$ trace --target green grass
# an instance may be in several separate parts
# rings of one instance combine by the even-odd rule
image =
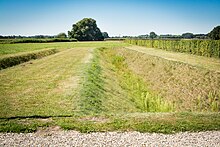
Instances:
[[[120,90],[118,94],[118,97],[122,97],[121,99],[123,98],[130,103],[135,107],[135,111],[140,112],[164,112],[171,111],[174,109],[170,103],[164,101],[162,97],[153,93],[153,92],[149,90],[148,85],[147,83],[142,80],[142,78],[141,78],[128,69],[128,65],[125,62],[126,59],[122,56],[118,54],[117,53],[117,49],[107,49],[103,51],[102,52],[101,56],[104,58],[102,58],[105,62],[103,69],[106,68],[112,68],[112,69],[116,74],[116,78],[114,78],[118,80],[118,85],[119,86],[124,90]],[[109,79],[111,79],[113,83],[114,81],[114,80],[110,74],[108,78]],[[124,91],[127,95],[123,96],[122,92],[120,91]],[[106,84],[106,88],[110,86]],[[124,104],[120,102],[119,102],[117,103],[121,103],[122,106]],[[109,67],[105,66],[109,64]],[[115,86],[117,85],[115,82],[114,85]]]
[[[60,42],[77,42],[77,40],[76,39],[60,38],[50,38],[44,39],[28,38],[24,38],[22,39],[0,39],[0,43],[3,44],[7,44],[22,43],[45,43]]]
[[[31,60],[37,59],[54,54],[58,52],[56,49],[50,49],[46,50],[43,50],[30,52],[30,53],[14,55],[1,58],[0,56],[0,70],[3,69],[13,66],[26,62],[30,61]]]
[[[0,44],[0,57],[4,55],[20,53],[21,52],[28,52],[37,50],[46,49],[52,48],[61,50],[73,48],[80,47],[117,47],[127,46],[129,45],[122,42],[118,42],[104,41],[100,42],[102,41],[98,42],[68,42],[62,43],[64,42],[58,43],[33,43],[15,44]]]
[[[104,81],[102,77],[101,78],[102,71],[101,67],[99,64],[99,62],[100,58],[98,54],[99,54],[97,50],[94,51],[94,56],[91,60],[91,63],[89,63],[88,68],[86,71],[84,78],[84,82],[82,85],[82,86],[79,97],[80,101],[80,109],[83,113],[87,114],[98,113],[102,111],[102,99],[104,99],[105,98],[103,89]]]
[[[90,49],[84,48],[76,49],[69,49],[47,57],[29,62],[16,66],[6,69],[0,71],[0,78],[1,82],[0,89],[0,108],[1,110],[0,117],[27,116],[31,116],[35,115],[44,116],[71,115],[74,108],[74,90],[77,86],[82,70],[84,67],[84,61],[87,57]]]
[[[146,65],[145,56],[136,52],[123,49],[127,44],[116,42],[78,42],[76,43],[61,43],[41,44],[32,44],[43,49],[58,45],[54,48],[61,50],[59,53],[25,63],[9,68],[0,71],[0,132],[34,132],[41,128],[45,128],[53,126],[59,126],[63,129],[69,130],[71,129],[86,133],[100,131],[135,131],[146,132],[173,133],[183,131],[195,131],[220,130],[220,117],[219,112],[212,112],[212,109],[216,109],[218,104],[212,92],[207,98],[211,104],[204,113],[196,111],[192,112],[187,111],[174,112],[177,107],[170,104],[166,98],[153,89],[151,83],[147,82],[143,76],[137,72],[145,68],[140,65]],[[16,50],[15,46],[11,49],[16,52],[7,54],[22,54],[22,52],[32,52],[34,49],[29,50],[27,46],[31,47],[31,44],[20,44],[24,46],[24,50]],[[167,60],[154,58],[158,65],[164,63],[168,64]],[[182,67],[182,64],[172,64],[174,61],[169,61],[173,68]],[[202,100],[196,99],[202,108],[207,104]],[[159,66],[155,63],[149,61],[148,62],[152,66],[156,67]],[[215,80],[207,81],[215,87]],[[202,69],[197,69],[196,73],[203,73]],[[210,74],[206,79],[211,79],[212,71]],[[165,71],[173,71],[167,67]],[[134,65],[136,70],[130,68]],[[151,66],[148,70],[153,71]],[[10,44],[12,45],[21,45],[19,44]],[[148,59],[152,59],[148,55]],[[190,76],[199,77],[194,75]]]
[[[112,115],[76,115],[72,117],[53,117],[41,119],[37,118],[30,118],[22,119],[18,118],[14,119],[1,119],[0,124],[0,132],[35,132],[39,128],[44,128],[52,126],[59,126],[65,130],[74,130],[79,131],[83,133],[97,132],[116,131],[135,131],[144,132],[167,133],[172,133],[188,131],[193,132],[215,130],[220,130],[220,118],[218,113],[192,113],[186,112],[188,113],[131,113]]]
[[[218,67],[210,69],[205,67],[195,66],[193,64],[182,62],[182,60],[178,60],[178,56],[182,56],[178,53],[172,53],[173,56],[170,60],[166,55],[171,56],[171,54],[161,50],[161,51],[156,50],[153,52],[154,49],[143,51],[142,48],[134,48],[127,47],[124,49],[118,49],[119,54],[125,58],[125,62],[130,70],[143,79],[149,86],[150,91],[153,91],[162,96],[166,102],[173,104],[175,108],[175,111],[204,111],[209,112],[211,111],[216,112],[220,112],[220,103],[219,99],[220,95],[220,84],[219,86],[220,78],[220,73]],[[190,59],[197,60],[198,56],[195,57],[191,55],[181,55],[184,57],[191,56]],[[210,60],[203,59],[206,57],[201,57],[202,62],[208,61]],[[172,60],[173,57],[177,60]]]

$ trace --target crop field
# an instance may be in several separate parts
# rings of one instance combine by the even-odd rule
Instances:
[[[32,132],[52,126],[57,126],[67,130],[75,130],[83,132],[110,131],[132,131],[149,132],[172,133],[183,131],[195,131],[220,130],[220,59],[215,57],[219,55],[218,53],[213,54],[214,58],[208,57],[144,47],[136,46],[124,42],[116,41],[99,41],[95,42],[75,42],[41,43],[0,44],[0,87],[0,132]]]

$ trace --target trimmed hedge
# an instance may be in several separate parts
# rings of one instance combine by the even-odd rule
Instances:
[[[135,45],[144,46],[150,48],[155,48],[162,49],[170,51],[182,52],[187,53],[203,56],[209,57],[213,57],[220,58],[220,40],[142,40],[128,39],[124,41],[127,43],[129,43]]]
[[[124,38],[105,38],[104,41],[124,41],[126,39]]]
[[[51,50],[46,50],[30,53],[19,55],[12,56],[6,57],[0,59],[0,70],[3,69],[10,67],[26,62],[34,59],[38,59],[49,55],[54,54],[58,52],[58,50],[54,49],[49,49]]]

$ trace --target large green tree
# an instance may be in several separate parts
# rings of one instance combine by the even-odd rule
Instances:
[[[220,26],[215,27],[209,34],[208,32],[208,37],[215,40],[219,40],[220,38]]]
[[[158,35],[154,32],[150,32],[149,38],[150,37],[152,39],[156,38],[157,36]]]
[[[99,28],[98,28],[95,20],[91,18],[85,18],[75,24],[72,25],[72,30],[70,31],[68,31],[68,35],[70,38],[74,38],[80,41],[97,41],[104,40],[104,38]]]

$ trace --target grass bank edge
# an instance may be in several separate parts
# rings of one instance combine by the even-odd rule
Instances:
[[[121,132],[136,131],[144,133],[159,133],[170,134],[187,131],[188,132],[211,131],[220,131],[220,113],[201,113],[183,112],[180,113],[137,113],[117,114],[95,115],[78,115],[71,117],[52,117],[50,121],[43,121],[39,119],[28,118],[26,119],[0,119],[0,132],[12,132],[19,133],[23,132],[25,133],[32,132],[36,132],[40,128],[46,129],[48,127],[55,126],[59,126],[65,130],[73,130],[78,131],[82,133],[101,132],[110,132],[114,131]]]
[[[0,70],[5,69],[9,67],[11,67],[22,63],[27,62],[31,60],[39,59],[40,58],[54,54],[58,52],[60,52],[56,49],[48,49],[46,50],[41,50],[36,52],[35,50],[35,52],[25,53],[19,55],[15,55],[6,57],[0,58]]]

